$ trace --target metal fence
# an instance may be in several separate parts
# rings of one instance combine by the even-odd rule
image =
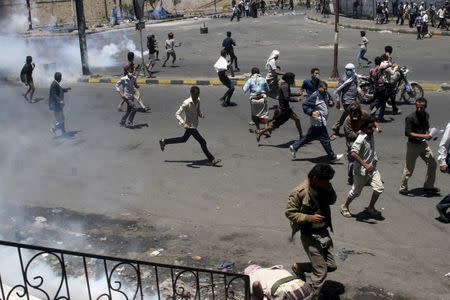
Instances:
[[[154,300],[167,299],[174,300],[178,299],[239,300],[250,300],[250,290],[249,279],[247,275],[197,268],[185,267],[82,253],[10,242],[0,241],[0,300],[25,299],[30,300],[35,299],[74,300],[83,299],[96,300],[110,299],[150,299]]]

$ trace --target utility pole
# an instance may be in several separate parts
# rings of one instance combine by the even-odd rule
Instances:
[[[29,27],[28,29],[29,31],[33,29],[32,26],[31,8],[30,4],[30,0],[26,0],[26,3],[28,11],[28,17]]]
[[[217,13],[216,0],[214,0],[214,5],[215,13]]]
[[[86,30],[85,18],[84,11],[83,0],[75,0],[76,6],[77,23],[79,39],[81,59],[82,69],[82,74],[85,75],[90,75],[88,60],[86,37],[85,28]]]
[[[334,10],[335,16],[335,27],[334,46],[334,50],[333,69],[330,77],[334,79],[339,78],[338,67],[338,53],[339,33],[339,1],[341,0],[335,0]]]
[[[109,20],[107,5],[107,0],[104,0],[105,17],[108,22]]]
[[[142,62],[140,74],[143,74],[145,77],[146,67],[145,69],[145,64],[143,52],[143,40],[142,31],[145,27],[145,21],[143,20],[144,16],[144,8],[145,0],[133,0],[133,3],[135,15],[138,20],[138,23],[136,23],[136,28],[139,32],[141,49],[141,56]]]

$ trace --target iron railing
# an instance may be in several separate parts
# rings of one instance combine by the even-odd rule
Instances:
[[[148,299],[157,300],[168,299],[175,300],[179,299],[208,300],[250,300],[250,284],[248,275],[205,269],[164,264],[83,253],[4,241],[0,241],[0,300],[24,299],[85,300],[124,299],[129,300],[134,299],[141,300]]]

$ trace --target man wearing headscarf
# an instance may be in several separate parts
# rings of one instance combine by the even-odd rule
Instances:
[[[279,82],[278,75],[282,75],[284,74],[276,63],[276,62],[279,58],[280,52],[277,50],[273,50],[270,55],[266,62],[266,63],[265,67],[267,71],[266,80],[269,86],[270,90],[268,96],[274,99],[278,98]]]

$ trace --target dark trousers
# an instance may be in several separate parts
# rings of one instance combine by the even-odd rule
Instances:
[[[196,128],[186,128],[183,136],[174,138],[164,139],[164,143],[167,144],[165,145],[170,144],[185,143],[189,138],[192,135],[200,145],[202,150],[207,157],[209,161],[213,161],[214,160],[214,156],[210,153],[207,147],[207,143],[206,141],[200,134]]]
[[[330,159],[335,159],[336,155],[333,150],[331,146],[330,138],[328,134],[326,126],[311,126],[308,130],[307,134],[301,139],[297,141],[293,144],[293,146],[295,150],[296,151],[303,146],[308,143],[314,140],[319,140]]]
[[[235,63],[234,64],[235,68],[238,69],[238,64],[237,59],[238,61],[236,54],[235,56],[234,50],[229,50],[231,51],[227,51],[227,56],[228,54],[230,56],[231,64]]]
[[[133,100],[126,99],[127,107],[127,109],[125,114],[122,118],[121,120],[121,124],[125,124],[126,123],[128,117],[128,122],[133,123],[134,118],[137,111],[137,109],[135,105]]]
[[[446,214],[446,212],[450,207],[450,194],[449,194],[440,201],[436,206],[437,209],[445,214]]]
[[[418,27],[416,27],[417,29],[417,39],[422,39],[422,26]]]
[[[437,27],[438,28],[444,29],[445,27],[448,31],[448,29],[449,28],[446,21],[446,18],[439,18],[439,23]]]
[[[399,24],[400,21],[400,25],[403,25],[404,23],[403,13],[399,13],[397,16],[397,19],[396,24]]]
[[[398,108],[396,102],[396,97],[395,88],[394,84],[392,84],[388,83],[387,85],[386,83],[386,93],[387,101],[390,101],[391,103],[393,115],[398,113]]]
[[[344,110],[341,115],[340,119],[337,121],[333,127],[333,130],[337,132],[335,133],[339,132],[340,127],[343,126],[345,120],[349,113],[348,114],[348,109],[350,105],[350,103],[348,104],[343,104],[343,108]]]
[[[375,87],[374,94],[374,102],[370,105],[371,111],[371,116],[375,116],[376,112],[379,111],[377,121],[381,121],[384,119],[384,115],[385,111],[387,98],[386,89],[385,87]]]
[[[220,71],[219,73],[218,71],[219,79],[223,85],[225,85],[228,89],[227,91],[221,99],[223,99],[223,102],[226,104],[230,104],[230,101],[235,89],[234,86],[234,84],[229,78],[226,74],[226,71]]]
[[[238,22],[240,19],[240,13],[233,13],[232,17],[231,17],[230,21],[233,21],[234,17],[236,17]]]

